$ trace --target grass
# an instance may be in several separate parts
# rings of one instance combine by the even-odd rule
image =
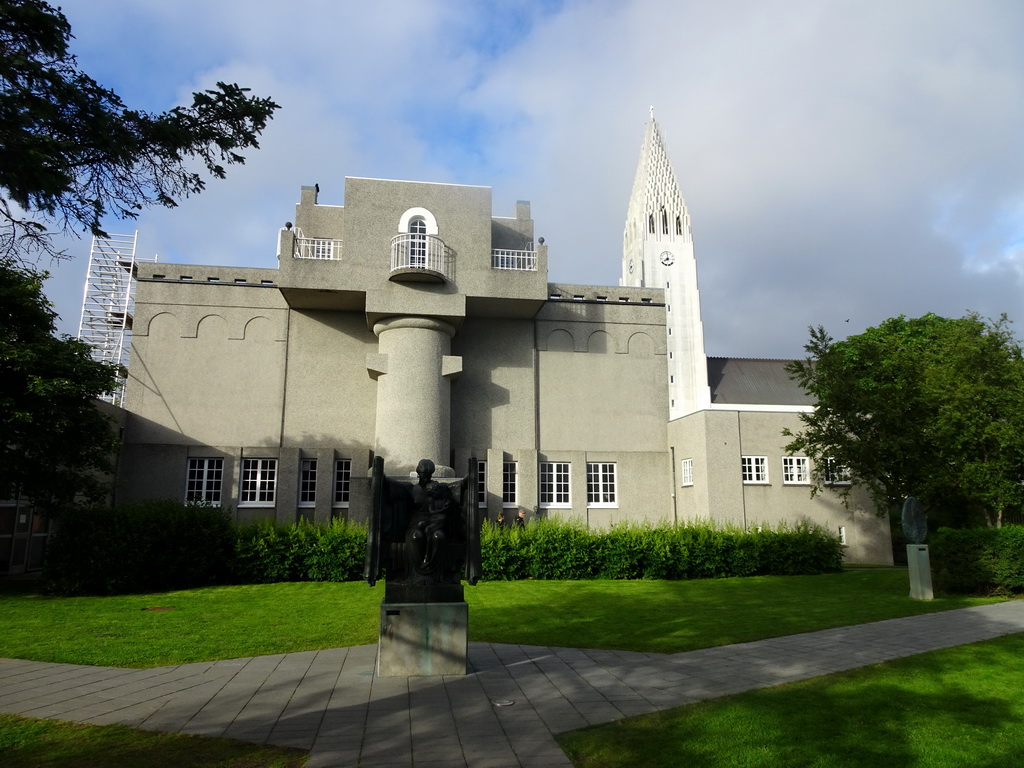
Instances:
[[[671,652],[988,603],[995,599],[951,597],[926,603],[908,600],[907,572],[864,569],[816,577],[768,577],[699,581],[486,582],[465,590],[471,606],[470,638],[478,641]],[[219,587],[178,592],[97,598],[54,598],[41,595],[33,582],[0,581],[0,657],[139,668],[197,661],[376,643],[382,590],[359,583],[296,583]],[[884,714],[904,684],[885,678],[876,697],[870,678],[844,695],[833,694],[828,677],[793,707],[801,714],[827,713],[816,728],[823,742],[791,757],[779,751],[803,742],[803,728],[773,700],[729,699],[728,703],[742,708],[708,723],[691,720],[699,706],[660,715],[664,721],[633,720],[612,727],[610,742],[601,728],[567,737],[566,747],[578,751],[581,766],[644,765],[681,765],[690,754],[698,765],[736,741],[729,759],[707,765],[875,765],[879,762],[820,762],[832,751],[837,727],[844,736],[835,746],[878,758],[874,743],[859,745],[861,728],[876,731],[881,727],[868,719]],[[0,715],[0,767],[26,765],[84,768],[112,765],[189,766],[236,768],[298,768],[306,763],[307,752],[213,739],[149,733],[116,726],[89,726]],[[980,659],[963,680],[953,677],[943,680],[951,693],[911,691],[897,722],[917,727],[906,708],[922,707],[946,723],[958,697],[981,708],[988,720],[1004,723],[1014,709],[968,687],[1004,674],[1003,651]],[[893,726],[885,732],[898,757],[917,739]],[[1005,684],[1019,691],[1024,675],[1010,676]],[[760,723],[752,735],[743,730],[755,714]],[[777,689],[782,700],[803,686]],[[843,684],[855,685],[858,675],[842,675]],[[1004,652],[1024,659],[1018,646]],[[910,762],[880,761],[897,767]],[[770,696],[776,689],[748,695]]]
[[[928,768],[1020,765],[1024,757],[1024,699],[1019,695],[1024,683],[1024,635],[1014,635],[987,642],[958,647],[798,683],[756,691],[565,734],[558,739],[578,768],[660,767],[698,765],[707,768],[767,768],[803,766],[818,768],[873,768],[877,766]]]
[[[683,581],[562,581],[488,582],[466,590],[470,605],[470,639],[495,642],[671,653],[996,602],[993,598],[944,597],[930,602],[908,600],[909,585],[907,571],[852,569],[841,573],[816,576],[762,577]]]
[[[0,714],[0,768],[108,768],[112,766],[145,766],[149,768],[179,768],[183,766],[211,768],[301,768],[307,764],[308,752],[304,750],[247,743],[223,738],[206,738],[176,734],[145,732],[122,726],[94,726],[5,715]]]
[[[994,602],[992,598],[947,597],[930,602],[908,600],[908,579],[905,571],[851,570],[837,574],[802,577],[763,577],[675,582],[655,581],[549,581],[487,582],[465,589],[470,606],[470,639],[478,641],[661,652],[673,652]],[[111,597],[54,598],[43,596],[32,582],[0,582],[0,657],[93,665],[143,668],[181,663],[376,643],[382,590],[362,583],[294,583],[217,587],[177,592]],[[146,611],[154,606],[173,610]]]

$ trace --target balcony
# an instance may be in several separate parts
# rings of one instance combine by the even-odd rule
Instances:
[[[533,250],[519,250],[493,249],[492,254],[491,267],[494,269],[520,271],[537,271],[537,253]]]
[[[393,238],[391,243],[390,280],[398,282],[442,282],[453,279],[454,271],[454,260],[450,250],[441,239],[433,235],[414,233],[401,233]]]
[[[293,258],[299,259],[322,260],[340,260],[342,251],[342,241],[338,240],[314,238],[296,237]]]

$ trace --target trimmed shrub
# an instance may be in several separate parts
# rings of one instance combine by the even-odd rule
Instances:
[[[240,583],[271,583],[287,581],[348,581],[361,579],[365,559],[367,530],[364,526],[335,519],[329,526],[317,526],[301,520],[298,524],[284,525],[265,520],[238,528],[234,547],[233,578]]]
[[[484,580],[518,580],[527,578],[528,549],[526,543],[532,526],[524,527],[503,528],[486,521],[481,532],[481,563]]]
[[[610,579],[670,579],[719,578],[736,576],[816,574],[841,570],[842,549],[837,538],[821,527],[805,523],[795,526],[782,525],[748,533],[733,527],[720,528],[705,522],[674,526],[664,525],[655,527],[629,523],[617,525],[606,531],[587,530],[578,522],[540,520],[523,528],[509,530],[486,525],[481,539],[484,580],[605,578]]]
[[[1008,525],[1001,528],[940,529],[931,538],[929,545],[934,587],[938,591],[944,592],[987,595],[994,594],[1014,594],[1024,591],[1024,526]]]
[[[362,579],[366,556],[367,540],[367,530],[365,526],[334,519],[329,526],[317,528],[318,535],[306,551],[304,564],[306,578],[311,581],[330,581],[334,582],[357,581]]]
[[[229,513],[218,508],[165,500],[141,502],[114,508],[73,508],[63,511],[58,518],[58,528],[47,549],[43,575],[45,588],[55,595],[103,595],[191,588],[224,582],[228,575],[234,539]]]
[[[574,580],[592,578],[596,574],[595,535],[577,521],[557,522],[538,520],[521,530],[526,545],[527,557],[526,575],[530,578],[539,579]]]

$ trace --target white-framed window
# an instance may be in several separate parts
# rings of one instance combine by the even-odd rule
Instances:
[[[588,507],[617,507],[616,468],[616,463],[596,463],[587,462],[587,499]]]
[[[539,503],[540,507],[555,508],[567,508],[571,506],[570,484],[571,466],[570,462],[541,462],[539,469],[540,480]]]
[[[828,485],[847,485],[851,484],[851,477],[849,468],[838,464],[833,458],[827,458],[824,476],[824,482]]]
[[[514,507],[518,505],[517,484],[518,477],[517,472],[517,462],[511,461],[505,461],[503,464],[503,474],[502,497],[503,507]]]
[[[741,456],[742,481],[746,484],[768,484],[767,456]]]
[[[239,506],[261,506],[274,504],[276,496],[277,466],[277,459],[267,459],[245,458],[242,465],[241,487],[239,501]]]
[[[351,482],[351,459],[336,459],[334,465],[334,489],[332,506],[345,508],[349,507]]]
[[[681,471],[680,478],[682,486],[693,486],[693,458],[685,458],[681,460]]]
[[[299,495],[298,502],[300,507],[310,507],[315,505],[316,497],[317,465],[317,459],[302,459],[300,462]]]
[[[409,232],[411,236],[409,240],[409,260],[410,266],[417,267],[422,267],[426,266],[426,245],[427,225],[425,219],[419,216],[412,218],[409,222]]]
[[[483,460],[477,460],[477,504],[479,508],[487,508],[486,474],[486,470],[487,462]]]
[[[188,458],[185,502],[201,502],[220,506],[223,484],[223,458],[218,458]]]
[[[807,457],[793,456],[788,456],[782,458],[783,466],[783,484],[809,484],[810,480],[809,469],[809,465]]]
[[[847,544],[846,530],[845,526],[838,526],[838,532],[839,542],[841,546],[846,546]]]

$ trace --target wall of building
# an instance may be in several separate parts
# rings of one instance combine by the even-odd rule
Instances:
[[[785,427],[796,431],[800,425],[798,414],[789,412],[708,410],[669,423],[669,442],[678,460],[693,458],[693,485],[684,487],[677,482],[677,505],[682,518],[706,519],[747,528],[805,521],[817,524],[836,534],[842,528],[846,540],[845,559],[853,563],[892,563],[888,519],[876,515],[867,495],[855,488],[847,507],[837,494],[826,489],[812,499],[810,482],[786,483],[783,476],[783,459],[788,455],[784,446],[791,440],[781,433]],[[762,456],[766,458],[767,483],[743,483],[741,461],[743,456]]]

